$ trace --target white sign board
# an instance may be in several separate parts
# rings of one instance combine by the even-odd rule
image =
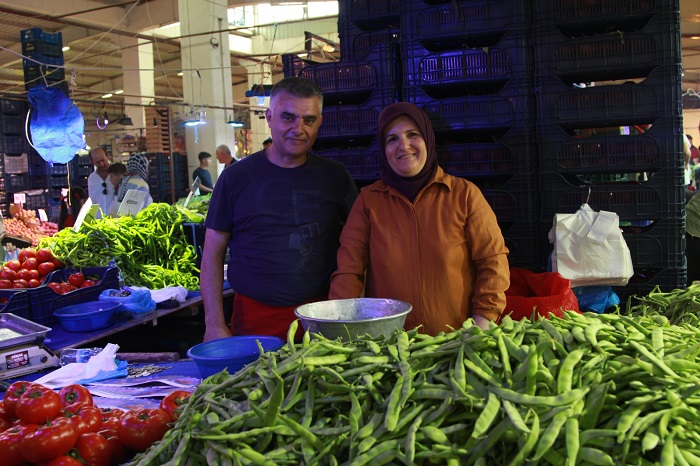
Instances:
[[[39,219],[43,222],[47,222],[48,221],[48,217],[45,210],[43,209],[37,209],[38,215],[39,215]]]
[[[90,221],[95,219],[99,208],[99,204],[92,204],[92,200],[88,198],[81,208],[77,217],[74,223],[73,230],[76,232],[78,232],[82,224],[86,221]]]
[[[130,189],[127,192],[119,206],[117,213],[118,217],[126,215],[135,216],[144,207],[148,193],[145,191]]]
[[[22,204],[26,203],[26,194],[24,193],[15,193],[14,196],[14,204]]]

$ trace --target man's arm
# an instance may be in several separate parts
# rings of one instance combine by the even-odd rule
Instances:
[[[205,311],[205,322],[206,328],[203,341],[208,341],[231,336],[230,330],[226,324],[224,317],[223,302],[223,262],[230,233],[207,229],[205,238],[204,247],[200,270],[201,293]]]

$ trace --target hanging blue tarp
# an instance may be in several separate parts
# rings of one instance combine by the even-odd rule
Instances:
[[[84,117],[78,108],[60,88],[40,86],[29,88],[28,99],[31,105],[30,120],[30,132],[32,144],[43,159],[50,163],[66,163],[73,159],[77,152],[85,147],[84,134]]]

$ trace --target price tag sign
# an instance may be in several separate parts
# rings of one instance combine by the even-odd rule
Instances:
[[[74,224],[73,228],[75,232],[78,232],[81,226],[85,222],[90,222],[96,218],[96,215],[99,208],[98,204],[93,205],[90,199],[87,199],[81,208]]]
[[[37,210],[38,212],[39,218],[42,222],[46,222],[48,221],[48,217],[45,210],[43,209],[39,209]]]
[[[144,207],[148,192],[131,189],[127,191],[127,192],[119,206],[117,213],[118,218],[125,215],[134,216]]]
[[[14,203],[17,204],[22,204],[26,203],[26,194],[24,193],[15,193],[14,196]]]
[[[66,197],[68,196],[68,188],[61,188],[61,196]]]

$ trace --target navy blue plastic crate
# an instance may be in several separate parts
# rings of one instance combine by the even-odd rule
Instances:
[[[3,115],[1,120],[2,128],[2,132],[6,134],[19,135],[25,135],[25,127],[26,119],[25,115]]]
[[[513,127],[526,129],[532,128],[534,123],[532,119],[533,99],[531,95],[518,95],[517,89],[509,88],[501,93],[490,95],[483,95],[463,96],[448,98],[432,98],[421,88],[415,87],[403,88],[403,100],[414,103],[423,109],[429,116],[436,132],[449,136],[455,131],[471,133],[484,133],[492,135],[504,134]],[[324,126],[325,124],[325,108],[324,110]]]
[[[64,68],[60,67],[33,64],[28,66],[23,66],[25,83],[39,81],[43,82],[45,80],[51,83],[62,81],[65,79],[65,72]]]
[[[542,27],[534,29],[535,45],[535,74],[544,76],[553,75],[579,82],[634,79],[647,76],[656,67],[681,66],[680,18],[677,12],[672,15],[658,15],[642,30],[605,32],[571,37],[564,34],[555,27]]]
[[[31,28],[31,29],[20,30],[20,38],[22,43],[26,43],[39,42],[49,43],[58,45],[62,44],[62,32],[52,33],[45,32],[40,28]]]
[[[569,129],[618,126],[642,125],[651,124],[660,118],[671,117],[680,117],[682,113],[682,100],[681,71],[680,67],[656,68],[646,79],[636,83],[632,82],[617,84],[611,84],[580,88],[574,85],[565,84],[559,77],[535,77],[535,92],[537,108],[537,124],[556,124]]]
[[[668,268],[686,268],[685,243],[685,221],[683,217],[678,218],[671,218],[654,221],[648,226],[637,226],[631,225],[621,226],[625,240],[630,250],[634,267],[646,269],[653,268],[663,269]]]
[[[54,164],[48,166],[48,174],[53,176],[60,175],[68,175],[68,164],[66,164],[54,163]]]
[[[68,186],[68,180],[67,176],[61,175],[53,175],[55,176],[49,175],[48,178],[48,186],[53,188],[58,187],[63,187],[67,188]]]
[[[450,174],[471,179],[484,177],[489,178],[535,173],[536,168],[537,154],[533,136],[526,131],[520,131],[512,130],[504,137],[496,141],[488,142],[467,142],[437,145],[438,160],[441,167]]]
[[[509,249],[508,260],[510,267],[517,267],[535,271],[539,271],[544,270],[544,263],[542,259],[542,236],[539,234],[540,230],[539,224],[535,221],[528,222],[504,223],[499,224],[507,248]]]
[[[29,174],[5,174],[5,184],[7,191],[12,192],[16,192],[23,191],[29,188]]]
[[[382,155],[379,145],[376,139],[366,147],[348,147],[345,145],[342,147],[334,147],[316,151],[319,156],[333,160],[343,164],[348,172],[354,180],[376,180],[380,178],[380,163]]]
[[[98,300],[101,293],[107,289],[119,289],[119,269],[115,267],[90,267],[92,268],[74,269],[69,268],[57,270],[48,275],[45,283],[58,282],[65,282],[71,273],[80,271],[88,278],[92,278],[98,283],[94,286],[82,288],[60,296],[45,284],[29,290],[30,320],[43,325],[49,325],[58,321],[53,315],[54,311],[64,307]]]
[[[461,48],[466,42],[475,46],[484,46],[496,44],[507,32],[519,30],[525,31],[531,28],[532,18],[526,2],[515,0],[489,0],[480,2],[452,2],[443,5],[429,6],[421,1],[404,2],[405,13],[402,17],[401,30],[404,40],[418,41],[431,50],[440,49]]]
[[[539,169],[541,173],[584,174],[655,172],[667,168],[681,168],[683,163],[681,131],[683,130],[681,118],[660,119],[640,135],[638,128],[632,128],[628,135],[621,135],[621,127],[612,127],[609,132],[597,131],[585,131],[580,135],[572,135],[555,125],[538,125]]]
[[[633,27],[639,28],[655,15],[674,12],[680,9],[678,0],[562,0],[554,2],[550,0],[535,0],[534,5],[534,18],[537,26],[543,25],[560,27],[568,31],[584,29],[589,31],[594,28],[601,30],[618,30]]]
[[[6,154],[17,155],[27,152],[27,146],[28,146],[26,138],[24,135],[19,135],[3,134],[2,141],[3,149]]]
[[[46,189],[32,189],[24,192],[25,196],[25,202],[23,206],[25,210],[33,210],[42,209],[46,208],[48,200],[47,196],[48,192]]]
[[[338,33],[340,41],[340,55],[341,61],[352,60],[359,60],[365,57],[375,45],[396,45],[400,43],[401,37],[399,28],[380,29],[371,31],[365,31],[359,28],[353,23],[349,21],[343,21],[339,15],[338,22]]]
[[[30,319],[29,310],[29,304],[28,293],[26,290],[18,289],[0,289],[0,313],[10,313],[26,319]]]
[[[626,286],[622,287],[613,287],[613,290],[619,295],[621,302],[621,309],[624,309],[628,298],[632,296],[632,305],[636,304],[633,296],[646,296],[658,285],[662,292],[669,292],[678,289],[685,289],[687,285],[687,275],[686,268],[644,269],[639,269],[635,268],[635,273]]]
[[[60,215],[60,201],[49,198],[47,201],[47,205],[46,210],[47,216],[50,222],[57,223]]]
[[[363,58],[358,60],[350,60],[328,63],[319,63],[299,58],[296,54],[289,54],[283,55],[284,72],[285,77],[294,76],[304,77],[313,81],[320,87],[324,94],[324,106],[344,104],[361,103],[371,97],[376,89],[389,88],[396,88],[397,82],[395,61],[396,57],[395,51],[391,44],[379,44],[372,47],[371,51]]]
[[[398,0],[353,0],[339,2],[339,22],[351,22],[361,29],[368,31],[380,29],[398,28],[401,22],[401,13],[405,2]]]
[[[58,56],[54,56],[48,55],[44,53],[34,52],[28,52],[24,54],[29,58],[23,58],[23,67],[28,67],[45,65],[53,67],[59,67],[64,65],[64,59],[63,55]]]
[[[3,168],[5,174],[19,174],[28,173],[29,170],[28,157],[26,153],[19,155],[10,155],[6,154],[2,157],[3,161]]]
[[[204,223],[196,223],[188,222],[182,224],[183,231],[189,243],[194,247],[196,255],[196,267],[200,269],[203,252],[206,230]]]
[[[4,115],[22,115],[26,114],[27,108],[27,101],[25,100],[4,98],[0,100],[0,112]]]
[[[324,101],[323,114],[323,123],[320,127],[317,140],[319,147],[324,145],[326,140],[331,139],[354,140],[356,145],[367,144],[376,136],[378,115],[386,105],[397,101],[396,89],[388,88],[376,90],[368,100],[361,104],[326,105]]]
[[[472,180],[480,189],[496,215],[499,224],[506,224],[524,222],[532,222],[537,219],[538,207],[538,193],[536,187],[536,176],[523,174],[511,177],[504,180],[476,178]]]
[[[539,174],[539,186],[542,222],[551,222],[555,213],[575,213],[587,199],[591,208],[597,211],[603,210],[617,213],[621,221],[654,220],[683,217],[685,202],[685,185],[682,171],[678,169],[666,169],[655,173],[647,182],[626,182],[591,184],[582,183],[578,178],[557,174]]]

